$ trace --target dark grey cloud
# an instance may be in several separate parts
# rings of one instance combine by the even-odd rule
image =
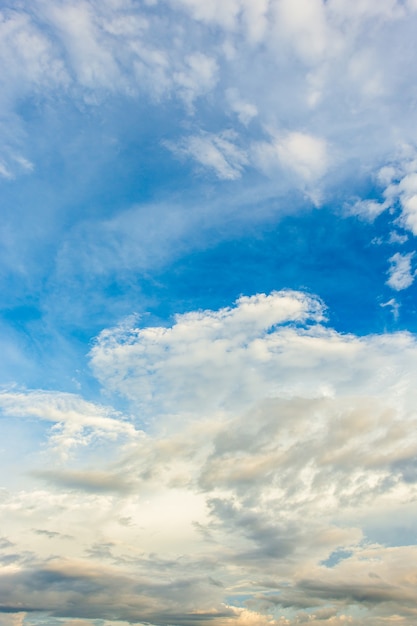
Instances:
[[[49,565],[24,569],[18,572],[0,575],[0,604],[2,612],[44,612],[53,617],[94,619],[123,620],[133,623],[139,622],[165,626],[172,624],[208,624],[221,617],[233,616],[233,610],[224,608],[217,600],[217,608],[213,608],[213,602],[218,594],[219,587],[206,578],[172,578],[166,575],[167,581],[153,581],[143,575],[122,574],[116,570],[102,567],[94,567],[86,563],[52,562]]]

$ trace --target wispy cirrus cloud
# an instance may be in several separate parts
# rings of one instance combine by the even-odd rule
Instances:
[[[238,147],[235,143],[236,137],[235,132],[225,132],[218,134],[203,133],[186,138],[178,145],[167,144],[168,148],[178,155],[191,157],[203,167],[213,170],[218,178],[226,180],[234,180],[241,177],[243,168],[249,163],[246,151]]]

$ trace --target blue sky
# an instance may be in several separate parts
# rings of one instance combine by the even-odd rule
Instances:
[[[416,619],[417,542],[416,333],[417,139],[416,108],[417,2],[408,0],[40,0],[1,3],[0,178],[2,225],[0,232],[0,460],[0,626],[291,626],[307,623],[317,626],[414,626]]]

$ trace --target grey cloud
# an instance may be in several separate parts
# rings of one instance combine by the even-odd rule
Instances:
[[[211,591],[218,588],[205,580],[187,579],[153,583],[147,578],[120,573],[116,570],[97,568],[87,565],[64,562],[60,564],[53,563],[48,567],[35,568],[12,574],[1,574],[0,604],[3,612],[23,611],[30,612],[45,612],[49,615],[59,617],[94,619],[123,620],[133,623],[144,622],[161,626],[167,626],[174,623],[180,625],[197,623],[208,624],[220,618],[233,616],[233,611],[219,605],[217,609],[213,608],[212,601],[214,597]],[[198,596],[201,606],[206,605],[206,609],[196,610],[192,608]]]
[[[407,483],[417,483],[417,455],[413,453],[413,456],[409,456],[408,458],[404,458],[394,462],[391,469],[395,472],[399,472],[403,479]]]
[[[278,521],[274,521],[274,517],[258,512],[229,500],[211,499],[208,503],[216,522],[220,520],[237,542],[239,533],[250,541],[250,547],[244,546],[235,552],[233,557],[237,562],[242,561],[257,562],[258,564],[265,559],[270,560],[283,559],[293,553],[300,541],[301,535],[298,524],[286,524]]]
[[[114,558],[111,549],[115,544],[112,542],[107,542],[105,543],[96,543],[90,548],[86,551],[89,556],[96,559],[105,559],[109,558],[112,559]]]
[[[128,493],[132,491],[134,484],[124,476],[105,471],[95,471],[45,470],[32,472],[33,475],[42,479],[53,485],[63,487],[67,489],[79,490],[91,493]]]
[[[248,498],[250,493],[256,493],[260,486],[280,489],[286,496],[282,498],[284,508],[304,493],[307,501],[319,498],[320,490],[325,489],[336,502],[360,500],[394,488],[400,471],[410,479],[412,464],[402,459],[404,452],[399,442],[406,442],[409,450],[417,451],[417,442],[409,440],[409,429],[402,416],[373,399],[359,398],[292,398],[268,400],[253,410],[225,424],[215,438],[213,450],[201,468],[199,483],[202,488],[209,491],[219,487],[230,489]],[[366,481],[355,484],[354,471],[360,471],[365,476],[372,476],[372,485]],[[307,480],[306,465],[309,469]]]
[[[35,534],[48,537],[50,539],[60,538],[63,539],[72,539],[74,538],[69,535],[60,533],[60,532],[53,531],[42,529],[32,529],[32,530]]]

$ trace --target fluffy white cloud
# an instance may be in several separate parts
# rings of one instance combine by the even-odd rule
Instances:
[[[391,374],[402,370],[402,365],[396,363],[396,353],[400,350],[410,369],[414,371],[414,339],[406,334],[374,336],[366,338],[340,334],[317,323],[323,319],[323,306],[317,299],[301,293],[284,292],[240,298],[234,308],[192,313],[177,317],[171,328],[135,328],[128,324],[101,333],[92,352],[92,368],[104,387],[125,395],[151,414],[180,412],[187,410],[194,414],[209,414],[215,410],[230,411],[242,410],[265,397],[303,395],[315,397],[322,395],[374,393],[379,394],[389,393],[392,385]]]
[[[276,325],[291,321],[304,322],[309,319],[321,320],[323,315],[322,304],[316,299],[294,292],[279,292],[274,294],[240,298],[234,308],[190,313],[178,317],[172,328],[151,328],[137,329],[123,326],[102,332],[92,352],[92,366],[96,375],[104,386],[122,393],[146,407],[153,406],[152,410],[174,412],[186,410],[208,412],[218,409],[235,409],[272,393],[280,384],[276,371],[275,355],[279,355],[282,334],[284,343],[297,335],[291,328],[284,328],[280,331],[270,332]]]
[[[274,136],[271,142],[262,142],[255,144],[254,148],[255,160],[265,172],[272,174],[278,165],[285,169],[293,170],[300,179],[305,182],[311,182],[319,178],[326,172],[328,161],[326,141],[322,139],[303,132],[290,132],[283,135],[282,137],[278,134]]]

